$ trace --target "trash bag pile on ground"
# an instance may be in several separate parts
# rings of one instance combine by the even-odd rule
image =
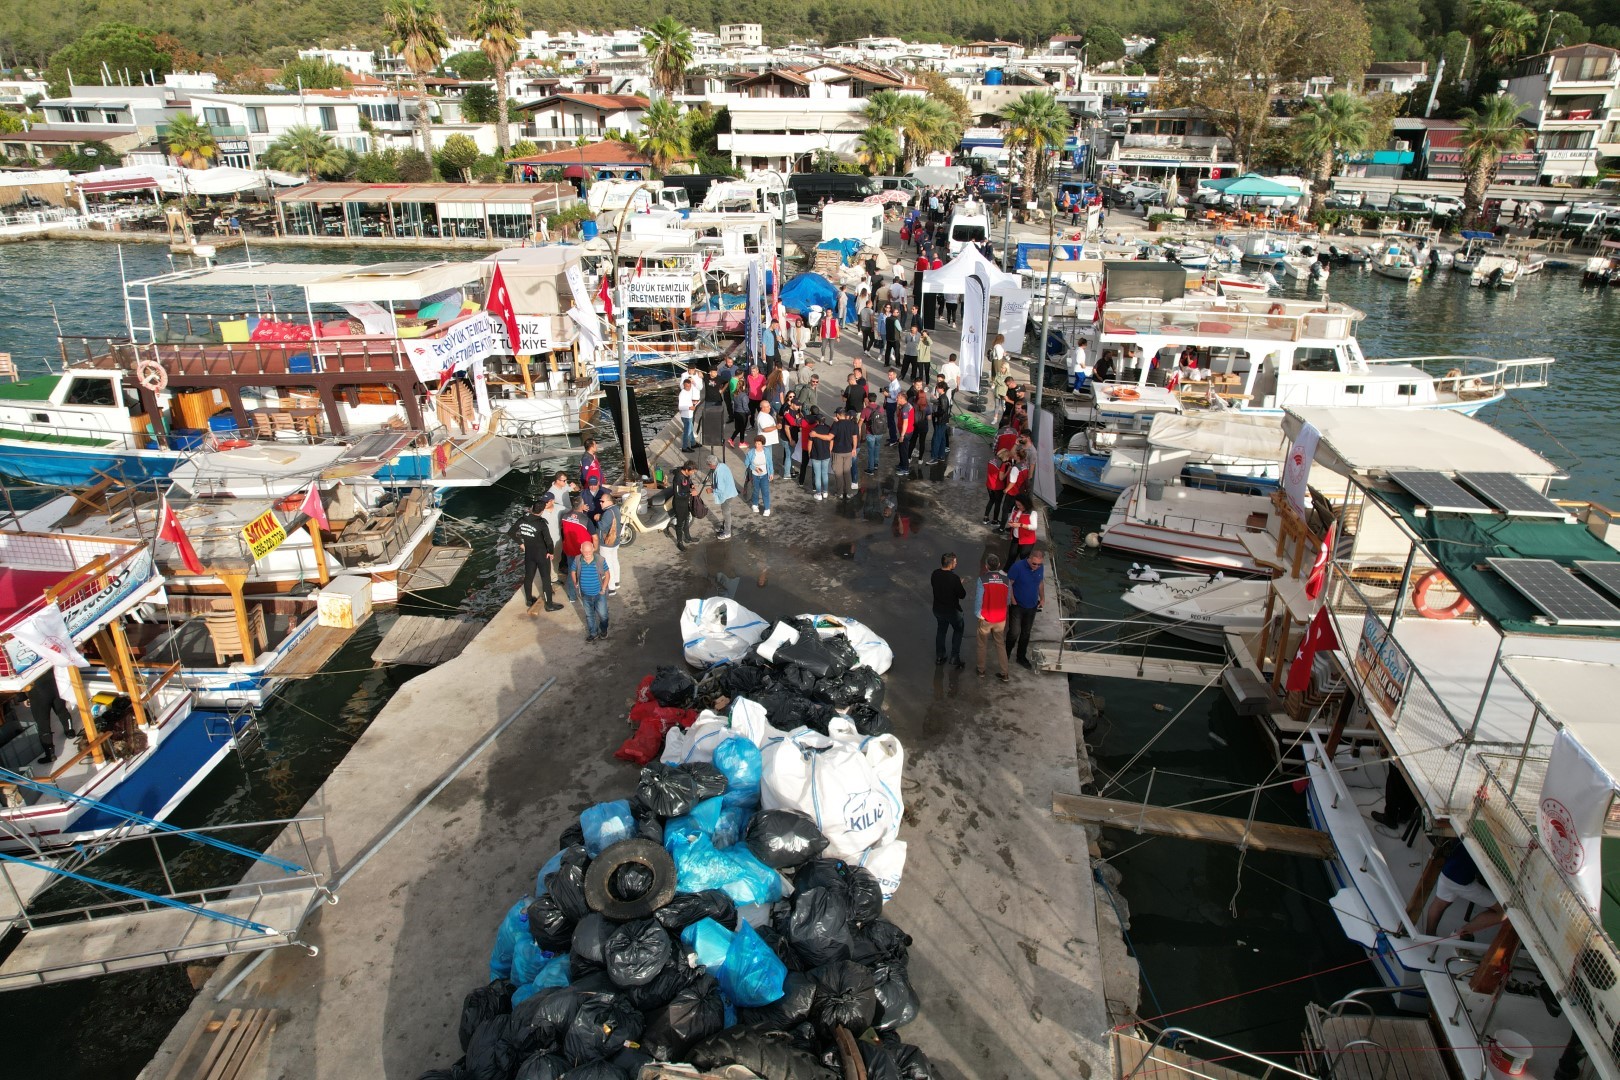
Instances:
[[[452,1068],[425,1073],[423,1080],[607,1080],[638,1077],[644,1067],[668,1061],[706,1070],[738,1065],[765,1080],[837,1080],[845,1074],[836,1033],[848,1030],[869,1077],[926,1080],[936,1075],[925,1054],[897,1034],[920,1010],[907,972],[911,938],[882,912],[900,882],[906,846],[899,838],[903,748],[884,723],[882,674],[893,658],[886,643],[856,621],[818,615],[770,625],[732,600],[689,601],[680,621],[687,660],[705,669],[696,679],[680,668],[661,668],[641,682],[629,718],[637,730],[616,755],[644,766],[628,797],[589,807],[564,829],[528,894],[514,901],[499,923],[489,961],[489,983],[466,995],[458,1031],[463,1057]]]

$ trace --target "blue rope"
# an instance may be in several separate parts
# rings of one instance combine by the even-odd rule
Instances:
[[[0,852],[0,861],[36,867],[57,875],[90,885],[111,890],[172,908],[189,911],[203,917],[269,936],[277,935],[281,932],[262,924],[123,885],[97,879],[58,867],[47,863],[37,862]]]
[[[186,838],[232,853],[269,864],[289,873],[308,874],[310,869],[203,834],[189,834],[188,831],[131,810],[105,803],[90,797],[71,792],[7,769],[0,768],[0,779],[74,803],[81,803],[151,828],[156,831],[174,834],[188,834]]]
[[[1131,939],[1122,914],[1112,891],[1099,873],[1094,869],[1093,874],[1095,882],[1101,886],[1110,901],[1121,929],[1122,936],[1131,954],[1137,961],[1143,984],[1153,1001],[1156,1016],[1166,1016],[1165,1011],[1152,987],[1139,953]]]

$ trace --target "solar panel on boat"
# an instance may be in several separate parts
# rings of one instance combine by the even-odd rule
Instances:
[[[1568,513],[1514,474],[1499,472],[1466,472],[1457,474],[1457,478],[1497,509],[1513,516],[1540,516],[1564,518]]]
[[[1421,503],[1434,510],[1464,513],[1489,513],[1492,509],[1443,473],[1420,470],[1391,470],[1389,477]]]
[[[1615,598],[1620,599],[1620,562],[1589,560],[1578,560],[1575,565],[1581,574],[1595,582],[1606,592]]]
[[[1489,558],[1485,562],[1555,624],[1565,625],[1620,626],[1620,609],[1553,560]]]

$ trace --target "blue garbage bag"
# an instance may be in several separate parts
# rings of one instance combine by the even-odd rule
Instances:
[[[783,878],[778,872],[761,861],[744,844],[737,844],[718,853],[727,857],[732,867],[732,877],[722,888],[739,906],[774,903],[782,898]]]
[[[732,936],[725,960],[717,974],[723,995],[735,1006],[753,1008],[771,1004],[783,996],[787,970],[784,963],[748,922],[742,921]]]
[[[520,935],[515,939],[510,979],[516,985],[521,986],[526,985],[534,980],[550,955],[537,944],[531,933]]]
[[[723,850],[730,848],[738,842],[745,833],[749,822],[753,818],[754,808],[731,806],[724,809],[711,835],[716,848]]]
[[[762,903],[772,903],[781,898],[782,879],[778,873],[760,861],[744,845],[735,845],[723,851],[717,847],[712,836],[696,829],[674,829],[666,827],[665,844],[675,862],[678,892],[700,892],[711,889],[723,890],[738,906]]]
[[[532,898],[526,894],[512,906],[503,919],[497,931],[490,958],[490,980],[511,978],[515,946],[520,939],[532,939],[528,926],[527,910]]]
[[[580,823],[584,833],[587,852],[593,859],[609,846],[636,835],[636,825],[627,799],[596,804],[580,813]]]
[[[708,968],[717,970],[726,962],[734,933],[712,918],[705,918],[683,929],[680,941],[697,955],[699,963]]]
[[[732,736],[715,748],[712,762],[727,778],[727,789],[722,798],[725,805],[752,808],[758,805],[762,773],[762,757],[760,748],[743,736]]]
[[[669,819],[665,825],[666,847],[669,833],[676,832],[699,833],[710,836],[719,825],[724,805],[722,796],[715,796],[697,804],[690,813]]]

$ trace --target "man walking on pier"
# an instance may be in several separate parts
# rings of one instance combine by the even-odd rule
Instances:
[[[607,563],[598,553],[594,542],[587,540],[582,546],[572,572],[573,585],[579,596],[585,615],[588,635],[586,641],[590,643],[607,638],[609,626],[608,594],[613,584],[612,575]]]
[[[985,569],[978,579],[974,608],[978,620],[976,673],[982,679],[986,674],[986,654],[987,644],[998,660],[1001,669],[997,676],[1004,682],[1011,681],[1006,646],[1006,626],[1011,597],[1010,582],[1000,569],[1000,559],[993,554],[985,558]]]
[[[1044,606],[1044,552],[1032,550],[1024,557],[1013,563],[1008,572],[1013,604],[1009,612],[1006,647],[1008,653],[1014,655],[1021,666],[1033,668],[1027,653],[1036,612]]]
[[[524,568],[523,587],[527,610],[531,616],[535,600],[533,593],[533,580],[538,572],[546,611],[562,611],[563,605],[554,602],[551,577],[551,566],[554,555],[554,541],[544,514],[553,499],[548,491],[531,507],[530,512],[514,525],[510,534],[521,542],[523,549]]]
[[[728,464],[718,461],[712,454],[708,459],[709,481],[717,506],[722,514],[723,524],[716,539],[731,539],[735,507],[740,501],[734,476]]]

